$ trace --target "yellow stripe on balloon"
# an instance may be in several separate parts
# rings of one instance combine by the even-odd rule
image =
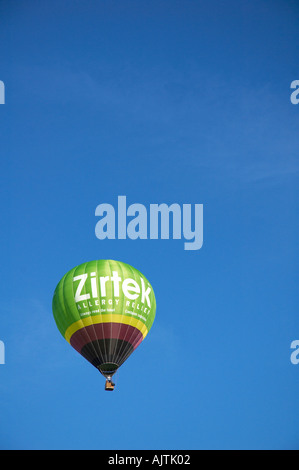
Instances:
[[[129,325],[138,329],[142,334],[144,339],[148,332],[146,325],[141,321],[131,316],[115,314],[111,315],[105,315],[99,314],[101,315],[93,315],[87,316],[71,324],[67,329],[65,333],[65,338],[70,344],[70,339],[73,334],[81,328],[95,324],[104,323],[120,323],[124,324]]]

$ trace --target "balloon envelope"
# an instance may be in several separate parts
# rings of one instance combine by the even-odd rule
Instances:
[[[113,375],[117,370],[144,339],[151,327],[155,318],[156,302],[153,288],[145,277],[136,269],[126,263],[110,260],[97,260],[84,263],[74,268],[64,275],[56,287],[53,298],[53,313],[58,329],[68,342],[106,377]]]

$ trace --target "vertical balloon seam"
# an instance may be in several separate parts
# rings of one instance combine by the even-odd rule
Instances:
[[[123,305],[124,297],[119,295],[119,301],[123,302],[122,303],[119,309],[119,310],[121,313],[121,319],[119,323],[119,325],[117,339],[119,339],[120,333],[122,327],[120,326],[124,323],[122,322],[123,318]],[[117,347],[117,342],[115,342],[114,350],[112,356],[112,362],[117,363],[115,362],[117,357],[116,353]],[[117,265],[118,268],[120,268],[122,276],[122,278],[124,278],[123,274],[123,270],[121,264],[115,261]]]
[[[93,325],[95,325],[95,321],[96,323],[98,319],[99,320],[101,321],[97,322],[101,324],[102,333],[103,339],[104,337],[105,330],[104,329],[103,322],[104,316],[101,310],[102,310],[102,300],[100,286],[100,279],[99,272],[100,274],[101,264],[104,262],[101,260],[96,260],[96,274],[97,290],[99,301],[99,306],[100,316],[98,317],[97,315],[92,318]],[[107,354],[105,341],[103,341],[104,349],[103,351],[98,340],[98,345],[100,350],[101,350],[102,359],[101,359],[103,364],[105,362],[105,358]]]
[[[153,323],[155,317],[155,313],[153,317],[150,321],[150,323],[148,327],[146,324],[147,332],[144,336],[142,341],[137,341],[137,343],[135,342],[134,346],[134,350],[138,347],[141,342],[145,339],[145,337],[150,329]],[[151,298],[153,305],[150,307],[156,309],[156,302],[153,289],[151,285],[151,290],[152,290],[151,294]],[[123,362],[125,362],[126,361],[128,356],[126,356],[123,358]],[[139,272],[139,275],[143,277],[142,273]]]
[[[98,334],[96,330],[94,319],[94,315],[90,311],[90,326],[92,327],[94,334],[95,340],[94,340],[92,340],[92,344],[91,344],[95,351],[95,359],[96,357],[98,363],[103,363],[105,360],[101,346],[98,338]],[[99,294],[98,275],[98,260],[94,260],[90,263],[94,263],[95,267],[97,287],[98,296],[99,298]],[[99,301],[100,305],[99,311],[101,308],[101,302],[100,303]],[[96,341],[97,346],[95,346],[95,341]]]
[[[143,340],[144,340],[147,335],[149,330],[146,323],[145,324],[142,322],[144,326],[144,332],[143,337],[141,342],[140,341],[135,339],[133,346],[134,346],[134,351],[139,345]],[[139,277],[141,277],[141,273],[138,273]],[[137,307],[136,308],[137,310]]]
[[[148,321],[147,319],[145,324],[142,322],[145,327],[145,334],[143,336],[143,341],[147,335],[150,328],[147,325],[147,321]],[[142,273],[140,271],[136,270],[135,270],[139,277],[140,279],[142,276],[143,281],[147,280],[148,279],[144,279],[144,277]],[[151,290],[153,293],[153,289],[151,285]],[[135,279],[136,281],[136,276]],[[136,309],[137,311],[137,306]],[[134,348],[135,350],[135,347]]]
[[[104,334],[103,317],[102,310],[101,312],[102,306],[102,299],[101,295],[99,274],[100,270],[99,268],[99,264],[103,264],[101,260],[96,260],[96,274],[97,290],[99,301],[99,309],[101,317],[101,322],[100,320],[101,325],[102,333],[104,339]],[[105,361],[105,357],[101,351],[103,364]],[[106,349],[105,340],[104,343],[104,353],[106,356]],[[93,324],[95,324],[96,318],[93,318]],[[100,346],[99,342],[98,340],[98,345],[100,349]]]
[[[126,350],[126,346],[124,342],[123,342],[118,352],[118,358],[121,365],[123,363],[122,358],[123,354]],[[129,323],[126,323],[127,326],[125,336],[126,337],[129,331],[129,326],[133,325],[132,324],[132,315],[130,315],[130,318]],[[125,267],[127,271],[128,269],[129,265],[126,264]],[[124,311],[122,311],[122,316],[124,316]],[[123,274],[123,270],[121,266],[122,275]]]
[[[85,326],[82,329],[82,335],[87,337],[89,341],[89,343],[94,352],[94,358],[96,359],[100,359],[99,356],[99,354],[95,345],[94,344],[87,328],[86,329]],[[88,274],[88,270],[87,266],[91,263],[90,262],[86,262],[85,264],[84,262],[84,266],[83,270],[84,274]],[[96,333],[93,323],[93,319],[91,313],[88,315],[90,318],[91,323],[90,324],[94,332],[94,336]],[[85,283],[82,290],[84,293],[85,295],[87,292],[86,283]],[[74,293],[74,289],[73,287],[73,291]],[[82,324],[84,325],[84,321]]]
[[[121,311],[122,318],[121,319],[121,323],[127,325],[124,336],[125,339],[121,345],[119,350],[117,354],[119,363],[121,364],[123,363],[122,358],[122,349],[126,349],[130,343],[127,338],[128,334],[127,334],[132,324],[132,317],[131,315],[127,315],[125,314],[126,302],[124,295],[122,305],[123,307]],[[127,277],[127,272],[128,266],[126,263],[122,263],[118,262],[118,265],[121,271],[123,279]],[[125,268],[125,272],[124,274],[124,270]],[[137,327],[136,324],[135,327]]]
[[[134,350],[138,347],[145,338],[150,328],[147,327],[147,325],[143,324],[145,328],[145,334],[143,334],[143,337],[141,341],[137,339],[137,341],[135,338],[133,346]],[[134,278],[136,281],[136,275],[137,273],[140,278],[142,277],[144,281],[144,277],[142,273],[134,268],[134,272],[132,271],[132,267],[129,265],[128,265],[131,272],[133,272]],[[123,351],[122,359],[122,363],[125,362],[131,353],[131,352],[125,353],[127,352]],[[151,285],[152,293],[151,297],[153,297],[153,289]],[[135,307],[137,310],[137,306]],[[135,313],[135,308],[134,310]]]
[[[96,341],[97,347],[95,347],[94,342],[93,340],[92,343],[92,347],[94,348],[95,352],[95,358],[98,359],[98,362],[103,363],[105,359],[102,351],[96,330],[96,329],[94,321],[94,314],[93,316],[91,311],[90,313],[90,319],[92,327]],[[98,297],[100,297],[99,295],[98,274],[98,260],[95,260],[91,262],[95,264],[95,267]],[[99,304],[100,304],[99,311],[101,310],[101,298]]]
[[[74,269],[66,273],[66,274],[61,281],[60,288],[61,286],[61,299],[60,306],[62,305],[66,314],[66,324],[68,324],[70,320],[71,321],[73,316],[70,310],[70,306],[68,305],[65,293],[65,286],[66,282],[70,275],[73,275],[73,272],[76,270]]]
[[[146,329],[146,331],[144,335],[143,336],[142,340],[139,339],[139,340],[135,338],[133,346],[134,350],[142,343],[145,338],[149,330],[150,329],[146,326],[148,325],[144,325]],[[125,362],[131,353],[129,354],[130,353],[126,354],[122,357],[122,361]],[[144,278],[144,277],[140,271],[136,270],[138,274],[138,276]],[[136,276],[135,279],[136,281]],[[153,289],[152,290],[153,292]]]
[[[120,311],[121,312],[120,325],[118,333],[118,337],[116,342],[115,343],[114,351],[113,354],[113,358],[112,362],[117,363],[119,367],[121,365],[120,360],[120,353],[121,347],[117,350],[118,343],[121,329],[121,325],[125,323],[124,322],[123,308],[121,308]],[[117,266],[117,268],[121,270],[122,278],[124,278],[123,268],[119,262],[116,262]]]
[[[67,273],[65,277],[62,279],[61,292],[61,299],[64,310],[66,314],[66,323],[68,323],[68,322],[72,316],[69,307],[66,302],[65,289],[65,283],[69,273]]]
[[[112,341],[111,341],[113,338],[113,312],[111,311],[110,314],[110,337],[108,341],[109,347],[109,358],[107,358],[109,362],[110,357],[111,358],[111,362],[113,362],[112,359]],[[107,260],[108,266],[109,266],[110,276],[110,280],[112,277],[112,273],[111,264],[110,260]],[[112,310],[115,303],[115,301],[114,290],[113,293],[112,295],[112,286],[111,288],[111,296],[113,299],[113,306],[111,304],[112,309],[111,310]],[[114,289],[114,285],[113,288]]]
[[[140,283],[141,277],[141,273],[137,270],[129,265],[130,269],[133,273],[134,278],[137,283],[136,275],[137,276],[139,277],[139,281]],[[138,317],[137,306],[135,302],[134,314],[135,312],[136,314],[137,318]],[[133,350],[137,349],[136,348],[136,338],[133,343]],[[122,358],[123,362],[128,358],[127,354]],[[139,344],[142,342],[146,335],[145,334]],[[132,336],[132,334],[130,338],[131,340]],[[137,284],[139,285],[139,283]],[[136,313],[135,311],[136,309]],[[142,276],[143,278],[143,275]],[[141,294],[140,295],[141,297]]]
[[[124,346],[125,348],[125,344],[124,339],[122,343],[118,343],[120,344],[120,346],[117,352],[117,345],[115,345],[114,360],[118,359],[117,360],[120,366],[121,364],[121,351]],[[121,311],[121,318],[120,323],[124,325],[124,324],[128,325],[128,321],[124,321],[124,308],[123,308],[119,311]],[[120,270],[123,278],[127,277],[124,274],[123,267],[124,265],[118,262],[117,261],[117,266]],[[121,327],[120,326],[119,332],[121,331]],[[126,336],[126,332],[124,336],[125,338]],[[124,301],[124,296],[123,299]],[[123,302],[122,305],[123,307]]]
[[[154,289],[152,286],[152,293],[153,309],[154,313],[155,314],[151,315],[150,320],[148,326],[148,330],[150,330],[155,320],[156,312],[156,299]]]
[[[76,302],[74,302],[74,308],[77,314],[78,314],[79,320],[75,320],[77,324],[80,323],[80,327],[78,329],[78,333],[84,340],[85,338],[84,339],[83,327],[82,329],[83,322],[81,318],[80,317],[80,313],[78,312]],[[69,281],[70,277],[72,280],[75,274],[77,269],[80,268],[81,265],[73,269],[68,272],[66,277]],[[70,343],[71,345],[76,351],[80,353],[80,350],[77,350],[74,344]],[[72,286],[73,298],[74,300],[73,281],[69,284]],[[70,320],[74,320],[75,319],[73,315],[74,314],[70,315]],[[63,285],[63,291],[65,291],[65,282]],[[66,336],[68,329],[65,332],[65,339],[67,339]],[[63,299],[66,299],[66,295],[64,295]],[[63,303],[66,305],[66,302]],[[74,322],[70,324],[72,325]]]
[[[56,286],[53,297],[52,304],[52,309],[54,314],[54,318],[57,326],[62,336],[64,336],[65,328],[65,324],[64,326],[60,316],[58,315],[57,314],[57,310],[61,309],[60,308],[60,305],[58,297],[59,297],[59,287],[61,282],[61,280],[57,286]],[[64,311],[64,316],[66,316],[66,314]],[[66,275],[65,273],[64,278]]]
[[[57,309],[57,295],[58,297],[57,287],[56,287],[53,295],[52,304],[52,309],[54,313],[54,316],[55,322],[60,333],[61,333],[62,336],[64,331],[61,321],[60,317],[56,315]]]
[[[113,300],[113,304],[111,304],[111,308],[112,312],[108,313],[110,333],[109,338],[107,338],[107,344],[109,349],[109,353],[107,356],[107,362],[112,363],[113,353],[112,354],[113,349],[113,345],[112,340],[117,338],[113,338],[113,333],[114,329],[113,328],[113,324],[115,319],[115,315],[113,313],[113,308],[115,304],[114,287],[112,288],[112,283],[110,286],[110,295]],[[107,263],[110,274],[110,280],[112,277],[112,275],[111,260],[107,260]]]
[[[89,345],[89,347],[93,349],[94,353],[94,359],[101,363],[105,362],[106,351],[105,342],[104,343],[104,352],[99,343],[99,339],[96,339],[98,348],[97,349],[92,339],[89,334],[89,327],[92,327],[94,337],[97,338],[97,334],[94,319],[94,315],[91,313],[82,320],[82,326],[83,324],[82,334],[86,333],[84,334],[89,338],[89,342],[83,342],[83,346],[81,346],[81,352],[84,347]],[[97,323],[102,324],[102,313],[97,316],[99,320]],[[92,261],[85,264],[84,270],[86,275],[87,266],[88,264],[94,262]],[[98,272],[97,265],[97,261],[95,261],[96,267],[96,272]],[[104,330],[102,326],[102,331],[104,335]],[[77,325],[74,325],[75,330]],[[94,363],[93,366],[97,367]]]
[[[129,271],[131,272],[133,278],[137,283],[136,278],[136,270],[134,269],[129,265],[127,265]],[[123,357],[127,355],[126,347],[125,349],[124,347],[122,353],[120,353],[119,352],[122,363],[124,362],[123,359]],[[133,308],[133,312],[137,314],[137,312],[135,312],[135,309],[137,309],[136,304],[135,302],[135,307]],[[131,319],[129,326],[132,326],[132,321]],[[129,333],[129,327],[127,327],[127,333]],[[130,340],[132,337],[132,333],[130,337],[129,336]],[[134,316],[131,317],[134,318]],[[139,286],[139,283],[138,284]]]
[[[67,276],[67,272],[58,285],[56,289],[57,289],[57,298],[58,296],[57,302],[59,310],[64,312],[64,321],[61,322],[62,327],[63,331],[63,337],[66,330],[67,326],[66,326],[69,320],[69,315],[70,315],[66,307],[64,299],[64,284]]]
[[[109,344],[107,343],[106,336],[105,328],[104,324],[109,321],[108,316],[108,312],[103,313],[101,312],[100,322],[101,326],[102,334],[102,347],[98,338],[98,343],[102,356],[101,362],[100,366],[106,362],[109,355]],[[108,261],[106,260],[97,260],[96,264],[97,268],[97,280],[98,296],[100,300],[100,310],[102,310],[102,292],[100,288],[100,273],[101,269],[105,271],[107,267]],[[94,326],[98,319],[96,316],[93,316],[92,319]],[[107,310],[107,307],[105,303],[105,310]]]
[[[80,321],[82,326],[80,330],[79,328],[80,333],[79,333],[83,339],[86,337],[88,338],[92,348],[93,348],[96,359],[98,356],[98,354],[94,345],[91,340],[90,336],[87,329],[84,327],[84,323],[81,317],[80,316]],[[86,269],[88,262],[87,262],[78,266],[75,272],[74,271],[74,275],[78,268],[78,272],[79,270],[80,272],[82,268],[84,274],[86,274]],[[84,284],[82,291],[86,294],[86,284]],[[72,283],[73,298],[75,298],[74,288],[74,284]],[[77,310],[77,306],[76,304],[76,308]]]

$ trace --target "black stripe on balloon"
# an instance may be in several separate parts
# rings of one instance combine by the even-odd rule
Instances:
[[[128,342],[123,340],[117,339],[111,338],[113,339],[102,339],[90,342],[85,345],[81,350],[80,354],[93,365],[98,368],[101,364],[106,363],[116,363],[119,367],[124,361],[124,356],[125,356],[126,360],[128,357],[134,350],[133,346]],[[124,355],[124,352],[125,350],[126,354]]]

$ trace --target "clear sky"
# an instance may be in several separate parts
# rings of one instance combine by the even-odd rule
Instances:
[[[0,106],[2,256],[0,338],[5,344],[5,365],[0,365],[0,449],[299,449],[298,367],[290,363],[290,342],[299,339],[298,288],[298,243],[299,107],[291,104],[290,82],[299,79],[299,6],[297,0],[210,0],[86,0],[0,1],[0,78],[5,83],[6,103]],[[157,301],[156,319],[148,337],[116,374],[116,389],[112,394],[104,392],[104,378],[64,340],[56,328],[51,307],[53,292],[59,280],[70,268],[92,259],[114,259],[126,262],[140,270],[153,284]],[[118,195],[126,195],[128,203],[204,204],[204,246],[198,251],[184,251],[183,240],[98,240],[95,235],[95,207],[104,201],[116,207]]]

